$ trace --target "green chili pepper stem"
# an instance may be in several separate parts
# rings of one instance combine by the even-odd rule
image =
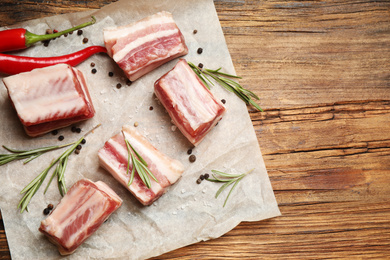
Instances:
[[[59,37],[60,36],[88,26],[93,24],[96,22],[96,18],[93,16],[91,16],[92,20],[92,21],[87,22],[71,28],[57,33],[41,35],[37,35],[32,33],[28,31],[26,31],[25,36],[26,44],[25,42],[26,47],[28,47],[36,43],[36,42],[48,40]]]

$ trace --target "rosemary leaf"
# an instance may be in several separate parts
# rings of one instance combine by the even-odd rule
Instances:
[[[130,160],[131,158],[132,168],[131,175],[128,183],[129,187],[133,181],[135,172],[136,171],[141,180],[145,185],[146,187],[150,189],[151,187],[151,182],[149,176],[153,178],[154,181],[158,182],[157,178],[155,177],[148,167],[148,165],[144,159],[142,157],[134,148],[126,138],[124,133],[122,130],[122,134],[124,138],[127,148],[128,156],[127,173],[128,175],[130,164]]]
[[[228,194],[224,202],[223,206],[224,208],[228,200],[234,189],[243,178],[248,174],[254,170],[254,169],[242,174],[230,174],[223,172],[215,170],[212,170],[212,172],[225,178],[220,178],[213,174],[213,179],[209,178],[205,180],[212,182],[219,182],[224,183],[218,190],[216,193],[215,198],[219,198],[217,197],[227,188],[231,185],[233,184],[233,185]]]
[[[230,174],[215,170],[212,170],[213,173],[226,177],[230,178],[234,178],[242,176],[242,174]]]
[[[28,150],[22,150],[12,149],[4,145],[3,144],[3,148],[12,153],[8,154],[0,154],[0,166],[16,160],[28,159],[23,163],[25,164],[35,159],[44,153],[54,150],[69,146],[73,144],[74,143],[67,143],[69,144],[51,146],[34,149]]]
[[[68,158],[70,155],[82,141],[85,137],[95,129],[101,125],[99,124],[89,131],[82,137],[77,141],[69,144],[58,146],[45,147],[27,151],[35,156],[39,153],[64,147],[71,145],[73,145],[64,152],[57,158],[52,161],[49,166],[45,169],[28,184],[20,193],[24,195],[19,202],[18,208],[21,208],[21,214],[26,210],[29,203],[44,181],[48,173],[53,166],[58,163],[44,191],[45,194],[47,190],[54,177],[57,176],[58,187],[60,192],[61,196],[65,195],[67,191],[64,176],[66,167],[68,162]],[[27,153],[25,151],[19,154]],[[18,151],[16,150],[10,149],[13,151]]]
[[[251,91],[244,88],[237,82],[228,78],[234,78],[238,79],[242,77],[222,72],[220,68],[214,70],[210,69],[200,69],[191,62],[187,62],[191,68],[195,73],[198,76],[208,89],[210,89],[210,85],[205,81],[207,81],[213,85],[209,78],[209,77],[216,81],[216,82],[227,90],[235,94],[248,105],[252,105],[259,111],[264,112],[261,108],[252,98],[259,100],[261,99]]]

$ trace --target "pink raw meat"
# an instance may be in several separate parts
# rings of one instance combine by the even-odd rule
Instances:
[[[125,73],[130,80],[133,81],[174,58],[182,56],[188,53],[188,49],[185,43],[184,37],[174,21],[172,16],[169,12],[163,11],[131,24],[124,26],[104,29],[104,41],[108,53]]]
[[[94,116],[95,112],[88,90],[84,76],[82,72],[65,64],[60,64],[49,67],[37,69],[28,72],[22,73],[4,78],[3,81],[8,91],[9,97],[27,134],[32,137],[44,134],[53,130],[67,126],[80,121],[88,119]]]
[[[150,205],[161,196],[165,193],[167,188],[176,182],[181,176],[184,170],[183,165],[178,161],[170,158],[156,149],[148,140],[137,132],[134,127],[124,126],[122,128],[123,133],[119,133],[108,140],[98,153],[100,165],[104,168],[125,187],[144,205]],[[133,182],[129,187],[130,174],[133,166],[130,159],[129,175],[127,174],[128,152],[123,134],[134,148],[147,163],[149,169],[158,180],[158,183],[151,178],[151,188],[149,189],[142,181],[136,171]]]
[[[203,140],[206,135],[218,122],[222,117],[226,110],[222,103],[214,97],[210,91],[192,70],[184,59],[181,59],[174,68],[159,79],[154,83],[155,94],[168,112],[174,123],[191,143],[196,146]]]
[[[113,212],[121,206],[122,202],[121,198],[109,187],[101,181],[93,182],[87,179],[82,179],[75,183],[69,190],[57,206],[46,219],[42,221],[40,226],[39,231],[46,235],[52,243],[56,244],[61,255],[67,255],[73,253],[88,237],[92,235]]]

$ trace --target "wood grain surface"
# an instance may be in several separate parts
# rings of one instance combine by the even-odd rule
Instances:
[[[283,216],[259,222],[244,222],[221,238],[184,247],[154,259],[256,259],[263,258],[285,259],[366,258],[381,259],[390,258],[390,1],[270,1],[214,0],[215,4],[237,74],[242,76],[241,84],[261,96],[259,104],[266,112],[258,112],[248,107],[279,206]],[[82,1],[0,0],[0,26],[9,25],[17,22],[51,15],[99,8],[111,2],[107,0]],[[2,222],[0,228],[0,259],[10,259]]]

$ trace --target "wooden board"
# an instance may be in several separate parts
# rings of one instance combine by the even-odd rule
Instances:
[[[189,259],[290,258],[294,259],[315,258],[390,258],[390,39],[390,1],[268,1],[214,0],[216,7],[237,74],[243,77],[241,84],[260,96],[259,105],[266,111],[262,113],[248,107],[273,187],[282,213],[281,217],[259,222],[249,222],[243,223],[219,239],[203,242],[170,252],[154,259]],[[101,7],[112,1],[95,0],[91,1],[59,0],[54,3],[31,0],[12,1],[2,0],[0,4],[0,25],[10,25],[20,21],[68,12],[83,11]],[[0,259],[10,259],[3,228],[0,224]]]

